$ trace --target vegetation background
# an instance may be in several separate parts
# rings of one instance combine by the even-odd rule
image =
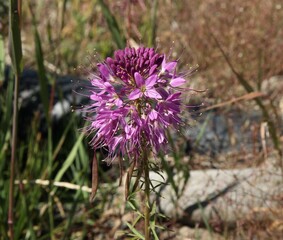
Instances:
[[[67,85],[74,89],[81,85],[79,79],[85,79],[97,61],[111,55],[117,48],[142,45],[152,47],[157,46],[159,52],[171,53],[172,58],[180,58],[181,68],[199,66],[198,71],[189,81],[189,85],[196,89],[207,89],[206,93],[190,96],[189,103],[196,105],[204,102],[204,108],[191,113],[196,120],[206,119],[209,108],[226,117],[227,121],[233,126],[228,114],[234,110],[250,113],[260,112],[260,119],[256,122],[251,121],[245,123],[244,129],[251,129],[256,136],[250,146],[243,146],[229,155],[217,155],[192,153],[203,135],[199,134],[198,142],[190,142],[192,150],[188,152],[188,140],[184,138],[172,144],[173,160],[165,170],[170,175],[174,174],[171,168],[181,171],[210,168],[211,164],[223,168],[230,168],[256,166],[265,161],[267,155],[275,152],[282,157],[283,76],[283,5],[281,0],[236,0],[232,1],[218,0],[182,0],[178,1],[162,0],[112,0],[50,0],[42,1],[30,0],[22,1],[20,24],[23,69],[36,69],[40,96],[33,108],[25,112],[20,98],[19,106],[18,143],[16,151],[14,202],[14,239],[113,239],[117,231],[125,229],[125,210],[116,211],[112,209],[126,209],[116,183],[119,175],[117,166],[111,167],[101,164],[99,171],[100,177],[100,185],[97,197],[93,205],[88,201],[91,183],[91,171],[90,164],[93,153],[88,147],[88,141],[79,130],[84,124],[81,116],[72,111],[66,111],[64,117],[58,121],[51,118],[54,101],[61,102],[65,99],[64,92],[57,80],[65,76],[73,76],[67,78]],[[12,64],[9,55],[9,14],[9,1],[1,1],[0,6],[0,182],[0,239],[8,239],[9,182],[11,163],[14,74],[8,66]],[[283,219],[279,215],[272,223],[247,229],[240,225],[229,232],[219,232],[227,239],[252,239],[256,236],[268,239],[272,231],[282,231]],[[27,78],[23,74],[20,80],[20,91],[36,89],[35,85],[29,86]],[[268,130],[267,145],[262,146],[260,131],[265,124]],[[171,218],[169,225],[174,230],[182,226]],[[236,145],[232,126],[229,133],[231,143]],[[278,229],[268,229],[275,220],[278,224]],[[189,163],[182,160],[189,156]],[[196,115],[199,110],[204,116]]]

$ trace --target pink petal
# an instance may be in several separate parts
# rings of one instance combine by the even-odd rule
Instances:
[[[112,147],[111,145],[111,150],[114,151],[118,145],[123,139],[122,137],[114,137],[111,142]]]
[[[157,80],[157,75],[152,75],[154,76],[150,76],[150,77],[146,79],[145,84],[147,88],[152,88],[155,84]]]
[[[102,80],[98,79],[92,79],[91,82],[92,85],[101,89],[105,88],[104,87],[104,82]]]
[[[177,77],[179,78],[175,78],[170,81],[170,85],[173,87],[177,87],[185,83],[187,81],[183,78]]]
[[[100,101],[101,99],[101,97],[97,94],[96,93],[91,95],[90,94],[90,99],[96,101]]]
[[[162,65],[162,70],[165,70],[166,64],[166,56],[165,53],[163,58]]]
[[[156,99],[160,99],[163,97],[154,89],[147,89],[145,93],[144,93],[147,97]]]
[[[142,76],[137,72],[136,71],[134,75],[135,79],[135,81],[138,88],[139,86],[139,88],[143,85],[144,85],[145,82]]]
[[[107,67],[103,64],[98,64],[98,67],[101,74],[105,79],[108,79],[109,73],[109,71]]]
[[[150,75],[156,70],[157,66],[156,64],[154,65],[150,68],[149,75]]]
[[[141,93],[140,89],[135,89],[134,91],[130,93],[128,97],[130,101],[131,100],[134,100],[140,98],[142,95],[142,91]]]
[[[157,111],[153,109],[149,114],[148,117],[149,115],[150,120],[154,120],[157,119],[158,115],[158,112]]]
[[[175,69],[175,68],[177,64],[177,62],[175,61],[171,62],[170,62],[166,64],[165,69],[166,71],[170,72]]]
[[[121,107],[123,105],[123,101],[119,98],[118,98],[114,100],[115,105],[119,107]]]

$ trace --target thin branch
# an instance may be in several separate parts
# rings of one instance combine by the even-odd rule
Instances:
[[[87,186],[82,186],[74,184],[67,182],[56,182],[58,181],[53,182],[49,180],[37,179],[33,180],[29,180],[23,179],[25,180],[15,180],[14,183],[18,185],[21,184],[27,185],[28,184],[34,184],[44,186],[53,186],[70,189],[73,190],[81,190],[85,192],[91,193],[93,189]]]
[[[283,156],[281,148],[279,139],[277,135],[276,127],[270,116],[266,107],[263,103],[260,98],[254,98],[254,99],[256,103],[260,108],[262,112],[265,121],[267,122],[269,131],[270,134],[273,142],[274,147],[277,151],[281,158]],[[240,83],[245,89],[248,93],[250,93],[255,92],[253,88],[243,76],[243,75],[237,72],[230,60],[227,54],[226,54],[218,40],[213,33],[208,24],[207,25],[208,29],[212,37],[223,56],[226,62]],[[280,160],[279,164],[281,167],[283,172],[283,161]]]

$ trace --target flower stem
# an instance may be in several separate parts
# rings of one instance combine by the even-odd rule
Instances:
[[[150,238],[150,227],[149,223],[150,217],[150,188],[149,183],[150,185],[149,172],[148,161],[146,151],[144,151],[144,157],[143,161],[144,167],[144,175],[145,193],[145,198],[144,215],[145,220],[144,222],[144,226],[145,240],[149,240]]]
[[[21,39],[21,33],[20,29],[21,25],[21,0],[9,0],[9,27],[10,35],[9,33],[10,51],[10,58],[11,56],[13,70],[15,75],[14,90],[13,108],[12,133],[11,154],[9,192],[8,222],[8,230],[9,238],[12,240],[14,239],[14,186],[15,170],[15,166],[17,159],[17,136],[18,114],[18,109],[19,87],[19,79],[21,71],[22,56]]]
[[[10,175],[9,196],[9,206],[8,215],[9,235],[10,239],[13,240],[14,238],[14,180],[16,156],[17,144],[17,134],[18,114],[18,95],[19,79],[19,75],[16,75],[15,78],[14,94],[13,113],[13,119],[12,140],[11,156]]]

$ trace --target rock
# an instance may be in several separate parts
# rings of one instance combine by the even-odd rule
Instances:
[[[230,225],[235,225],[238,220],[246,219],[252,216],[254,221],[262,221],[273,212],[269,209],[275,209],[282,208],[283,186],[283,179],[281,169],[271,164],[271,159],[267,159],[266,163],[257,168],[226,170],[215,169],[191,171],[189,180],[184,186],[184,191],[177,200],[174,189],[169,185],[159,189],[162,197],[158,199],[160,210],[170,217],[177,218],[178,220],[187,224],[196,223],[204,223],[206,220],[210,222],[221,222]],[[152,172],[151,179],[162,181],[161,177]],[[176,181],[180,184],[177,186],[181,189],[183,184],[182,181]],[[177,173],[174,180],[182,179]],[[163,173],[165,179],[168,177]]]
[[[175,239],[178,240],[210,240],[208,239],[217,240],[221,240],[225,238],[218,234],[213,232],[209,232],[208,230],[204,229],[195,229],[184,226],[180,228]]]

